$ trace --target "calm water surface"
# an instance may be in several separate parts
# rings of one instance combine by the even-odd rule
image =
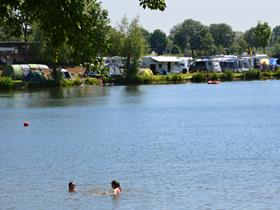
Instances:
[[[85,87],[56,90],[50,90],[27,93],[0,93],[0,184],[1,188],[0,209],[86,209],[107,210],[112,209],[135,210],[220,209],[244,209],[248,210],[265,209],[280,209],[280,81],[259,81],[257,82],[235,82],[218,85],[196,84],[144,86]],[[118,199],[106,194],[110,191],[110,182],[114,179],[119,180],[124,191]],[[72,194],[67,193],[67,183],[72,180],[77,183],[77,192]],[[23,127],[23,121],[31,122],[29,127]]]

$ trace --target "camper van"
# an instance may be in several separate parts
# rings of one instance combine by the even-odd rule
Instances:
[[[214,59],[199,59],[195,61],[191,64],[189,71],[190,69],[190,72],[204,71],[211,72],[221,72],[221,68],[220,63],[218,60]]]
[[[248,60],[243,58],[231,58],[229,59],[225,59],[221,61],[220,60],[220,64],[222,71],[226,71],[227,70],[235,72],[241,72],[248,71],[250,68],[250,64]]]
[[[170,56],[146,56],[142,58],[141,67],[144,68],[148,68],[152,70],[153,72],[153,74],[162,74],[164,75],[170,73],[179,73],[184,69],[186,69],[185,63],[180,59],[176,57]]]

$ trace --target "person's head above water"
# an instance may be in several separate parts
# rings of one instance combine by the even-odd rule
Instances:
[[[111,182],[111,185],[113,189],[120,188],[120,185],[118,181],[114,180]]]
[[[71,192],[75,192],[76,190],[76,184],[73,182],[69,182],[68,187],[68,191]]]
[[[120,183],[118,181],[114,180],[111,182],[111,185],[114,190],[114,195],[116,195],[120,193],[121,191]]]

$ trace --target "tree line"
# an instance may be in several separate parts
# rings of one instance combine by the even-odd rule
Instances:
[[[198,21],[192,19],[188,19],[179,24],[175,25],[171,30],[169,34],[164,33],[161,29],[157,29],[152,32],[148,31],[140,25],[138,17],[130,21],[124,17],[120,24],[116,27],[111,27],[108,17],[108,12],[102,8],[101,4],[96,0],[50,0],[46,1],[36,0],[12,0],[1,3],[0,8],[0,41],[9,40],[23,40],[29,48],[32,58],[36,58],[40,62],[57,64],[60,63],[70,63],[81,64],[85,66],[92,64],[98,66],[103,56],[113,56],[117,55],[125,58],[127,72],[134,73],[137,69],[139,59],[142,55],[154,52],[159,55],[166,54],[177,55],[204,56],[208,56],[216,54],[240,54],[244,52],[251,54],[258,52],[262,52],[269,53],[274,56],[280,57],[280,26],[277,26],[272,29],[266,22],[260,22],[255,26],[244,32],[237,32],[232,30],[232,27],[225,23],[213,24],[207,26]],[[164,10],[166,6],[165,0],[138,0],[139,5],[144,8]]]

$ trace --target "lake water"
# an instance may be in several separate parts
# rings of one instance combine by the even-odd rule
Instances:
[[[264,209],[275,210],[280,209],[280,81],[256,81],[252,82],[231,82],[218,85],[195,84],[98,87],[84,87],[23,93],[0,93],[0,209],[94,209],[99,210],[120,209],[125,210],[230,209],[242,209],[251,210]],[[110,182],[114,179],[119,180],[123,189],[121,196],[115,198],[107,194],[111,191]],[[68,182],[73,180],[77,183],[77,193],[67,193]],[[22,126],[25,121],[30,123],[29,127]]]

